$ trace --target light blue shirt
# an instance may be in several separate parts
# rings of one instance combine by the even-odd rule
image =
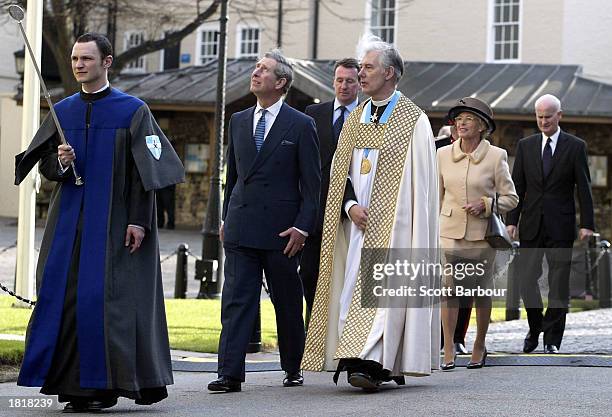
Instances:
[[[339,99],[335,98],[334,101],[334,110],[333,114],[332,125],[335,124],[335,123],[340,116],[340,111],[338,111],[339,107],[343,105],[337,100]],[[344,114],[345,120],[351,112],[357,107],[358,103],[358,99],[355,99],[355,101],[344,107],[346,107],[345,116]]]

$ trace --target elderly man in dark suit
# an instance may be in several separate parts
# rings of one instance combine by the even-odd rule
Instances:
[[[232,115],[228,130],[227,178],[220,235],[224,246],[226,257],[221,316],[222,328],[219,346],[218,367],[219,378],[208,385],[208,390],[225,392],[240,391],[245,377],[245,358],[247,346],[256,320],[263,276],[264,272],[275,308],[281,365],[285,373],[284,386],[302,385],[303,379],[300,368],[305,339],[303,317],[303,293],[298,271],[298,252],[303,248],[306,237],[314,231],[319,200],[321,174],[317,133],[312,119],[284,103],[282,99],[291,86],[293,75],[291,65],[277,49],[267,53],[257,62],[251,78],[251,90],[257,98],[257,105]]]
[[[558,353],[564,332],[566,315],[569,305],[569,281],[572,249],[576,233],[575,199],[574,194],[576,189],[580,208],[579,239],[586,240],[593,234],[594,226],[593,201],[591,191],[586,142],[563,131],[558,127],[562,116],[561,103],[555,96],[548,94],[539,98],[535,104],[535,111],[540,134],[530,136],[519,141],[512,176],[520,200],[518,206],[508,214],[507,227],[510,237],[515,238],[520,217],[519,229],[522,267],[521,293],[528,315],[529,331],[524,342],[523,351],[529,353],[537,348],[539,340],[539,334],[543,331],[544,353]],[[545,315],[537,280],[542,273],[542,259],[545,254],[548,265],[549,302]]]
[[[309,105],[304,112],[315,120],[320,146],[320,154],[322,174],[319,213],[314,233],[307,240],[300,260],[300,275],[302,280],[307,309],[307,316],[309,316],[313,305],[319,269],[322,231],[325,207],[329,186],[329,179],[332,160],[344,121],[348,116],[358,105],[359,80],[358,78],[359,64],[357,60],[352,58],[346,58],[336,62],[334,69],[334,80],[335,100],[324,103]]]

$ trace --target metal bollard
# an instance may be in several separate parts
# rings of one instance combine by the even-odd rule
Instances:
[[[605,240],[601,240],[599,244],[600,248],[604,253],[600,260],[600,265],[598,269],[599,308],[608,308],[612,307],[612,293],[611,289],[612,285],[611,262],[610,249],[611,245],[609,241]]]
[[[177,258],[176,269],[175,284],[174,299],[185,299],[187,294],[187,279],[188,275],[187,268],[187,260],[188,246],[185,242],[179,245],[177,252]]]
[[[520,280],[517,263],[519,258],[520,243],[517,241],[512,242],[512,251],[514,255],[514,259],[508,268],[507,289],[506,298],[506,307],[505,320],[508,321],[520,319]]]
[[[251,338],[247,347],[247,353],[255,353],[260,352],[262,347],[261,336],[261,305],[259,302],[258,306],[256,318],[253,328],[253,332]]]
[[[585,252],[585,299],[590,299],[597,298],[598,291],[596,278],[597,274],[597,266],[594,261],[596,260],[597,256],[596,249],[599,247],[600,233],[595,233],[588,239],[588,246]]]
[[[221,295],[218,291],[219,289],[217,284],[218,282],[219,264],[217,260],[213,259],[197,259],[195,265],[195,279],[200,281],[200,288],[197,297],[199,299],[218,299]]]

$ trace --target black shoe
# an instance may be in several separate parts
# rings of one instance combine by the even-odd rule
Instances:
[[[457,353],[455,353],[453,360],[447,363],[443,363],[440,367],[441,370],[444,371],[449,371],[456,368],[455,364],[457,355]]]
[[[117,397],[101,400],[77,401],[72,401],[66,404],[63,410],[64,413],[76,413],[91,412],[100,411],[104,409],[111,408],[117,404]]]
[[[539,336],[539,332],[532,334],[531,330],[530,332],[528,332],[524,341],[523,352],[526,353],[530,353],[534,351],[537,347],[538,345]]]
[[[296,371],[298,372],[287,372],[285,373],[285,377],[283,380],[283,386],[286,387],[302,386],[304,381],[304,379],[301,371]]]
[[[559,352],[558,348],[554,345],[550,344],[546,344],[544,347],[544,353],[547,354],[555,354],[559,353]]]
[[[225,376],[221,376],[213,381],[209,383],[207,387],[209,391],[222,392],[241,392],[241,382],[240,380]]]
[[[450,361],[452,362],[444,363],[440,366],[440,369],[443,371],[449,371],[455,369],[455,361]]]
[[[469,353],[463,343],[457,342],[454,345],[456,353],[460,355],[468,355]]]
[[[481,360],[477,362],[473,362],[471,361],[467,364],[466,368],[469,369],[478,369],[484,367],[486,362],[486,358],[488,354],[486,347],[485,348],[482,359]]]
[[[353,372],[348,376],[348,380],[349,384],[355,387],[360,388],[367,392],[373,392],[378,390],[381,381],[374,378],[370,375],[366,373],[362,372]]]
[[[109,398],[111,399],[89,401],[88,404],[88,411],[97,411],[113,407],[117,404],[117,398]]]
[[[83,401],[72,401],[67,403],[64,407],[62,411],[64,413],[81,413],[86,412],[88,411],[87,402],[87,401],[81,402]]]

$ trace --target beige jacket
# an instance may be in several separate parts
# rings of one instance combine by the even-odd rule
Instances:
[[[509,170],[506,151],[490,144],[488,140],[482,140],[476,149],[470,154],[465,154],[460,147],[460,139],[451,145],[440,148],[437,153],[440,197],[440,236],[453,239],[464,239],[470,241],[483,240],[487,227],[495,194],[499,194],[498,203],[500,213],[505,213],[518,205],[518,197]],[[474,202],[480,199],[485,203],[486,210],[479,216],[470,215],[462,208],[469,202]]]

